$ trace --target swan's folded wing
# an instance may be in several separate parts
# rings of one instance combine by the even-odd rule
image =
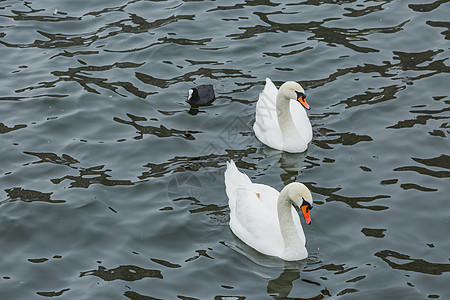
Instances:
[[[282,141],[281,134],[278,123],[276,105],[276,99],[278,90],[269,78],[267,78],[265,88],[259,95],[255,110],[255,122],[253,127],[256,137],[263,143],[273,148],[278,149],[282,146]]]
[[[278,95],[278,90],[270,78],[266,78],[266,81],[265,86],[263,92],[270,100],[271,98],[273,103],[275,106],[276,101],[277,93]]]
[[[270,186],[263,184],[259,184],[255,183],[254,182],[253,187],[259,198],[267,207],[270,211],[271,210],[277,211],[277,205],[279,194],[277,190]]]
[[[270,123],[277,120],[276,111],[276,99],[278,91],[275,86],[269,78],[266,78],[266,83],[263,91],[259,94],[259,98],[256,105],[256,114],[255,112],[256,119],[256,123],[260,123],[263,127],[265,123]]]
[[[251,181],[246,174],[243,173],[238,170],[233,160],[229,161],[231,162],[227,162],[227,168],[224,175],[225,177],[225,181],[226,193],[229,199],[229,205],[231,210],[233,210],[235,205],[236,199],[237,198],[236,191],[240,188],[249,188],[253,185]]]
[[[280,255],[279,251],[280,247],[283,243],[279,226],[277,211],[270,210],[261,200],[253,190],[245,189],[242,188],[237,190],[237,196],[235,209],[230,212],[230,227],[235,235],[251,247],[264,254],[271,255]]]

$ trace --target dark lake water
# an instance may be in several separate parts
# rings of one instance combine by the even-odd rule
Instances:
[[[0,299],[329,299],[450,299],[450,47],[449,1],[351,1],[187,1],[30,1],[0,1],[0,89]],[[311,189],[315,203],[311,226],[304,225],[309,259],[293,264],[257,254],[234,237],[228,226],[229,212],[223,179],[226,163],[230,159],[255,182],[268,184],[279,190],[294,180],[303,182]],[[312,110],[308,111],[315,135],[306,153],[293,156],[263,147],[253,134],[254,108],[267,76],[279,86],[286,80],[298,81],[305,89]],[[210,106],[193,109],[185,102],[189,88],[201,84],[213,84],[217,98]]]

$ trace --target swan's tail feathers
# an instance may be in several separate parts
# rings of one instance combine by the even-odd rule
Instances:
[[[259,98],[257,102],[256,109],[256,118],[258,119],[276,112],[276,101],[278,90],[271,80],[268,78],[266,78],[266,83],[263,91],[259,94]],[[255,121],[258,122],[258,120]]]
[[[240,188],[249,188],[252,184],[252,183],[248,176],[238,170],[233,160],[230,160],[227,164],[227,168],[225,172],[225,182],[226,192],[231,204],[231,203],[236,197],[237,190]]]
[[[272,130],[274,126],[278,126],[277,119],[276,101],[278,90],[270,79],[266,77],[266,83],[263,91],[259,94],[259,98],[256,104],[255,113],[255,122],[253,127],[256,137],[262,142],[269,145],[267,139],[268,134],[267,133],[268,130]]]
[[[252,185],[251,181],[247,175],[239,171],[235,164],[233,160],[230,160],[227,164],[227,168],[225,172],[225,180],[226,184],[230,184],[236,186],[243,186],[241,187]]]
[[[278,90],[270,78],[266,78],[266,81],[264,89],[262,93],[264,95],[270,99],[271,98],[276,99],[276,96],[278,92]]]

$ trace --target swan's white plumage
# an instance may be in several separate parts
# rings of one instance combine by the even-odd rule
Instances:
[[[306,151],[308,143],[312,140],[312,128],[309,119],[303,106],[297,101],[292,98],[289,102],[289,110],[297,132],[288,137],[289,141],[283,140],[282,129],[279,124],[277,114],[277,96],[279,91],[270,79],[266,77],[266,83],[264,89],[260,94],[256,105],[255,122],[253,127],[256,137],[263,143],[271,147],[276,149],[294,153]]]
[[[248,245],[258,251],[264,254],[279,257],[286,260],[299,260],[307,257],[307,252],[305,247],[306,241],[305,236],[300,221],[299,216],[293,206],[291,206],[291,211],[294,224],[298,235],[300,248],[295,250],[296,252],[294,258],[284,253],[285,248],[284,241],[281,231],[277,207],[278,200],[280,193],[272,187],[265,185],[252,183],[248,176],[240,172],[232,160],[227,163],[227,168],[225,172],[225,180],[226,192],[229,199],[230,215],[230,228],[236,236]]]

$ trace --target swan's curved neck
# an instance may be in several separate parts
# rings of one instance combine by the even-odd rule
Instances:
[[[286,98],[283,93],[279,91],[277,95],[276,103],[276,107],[277,115],[279,126],[281,130],[283,138],[283,141],[294,137],[297,135],[297,131],[291,115],[290,108],[290,99]]]
[[[284,241],[284,256],[294,256],[298,255],[299,250],[304,248],[305,245],[303,245],[300,239],[297,228],[294,223],[291,210],[292,208],[292,201],[288,195],[288,189],[286,186],[280,193],[277,206],[279,220],[281,233]]]

